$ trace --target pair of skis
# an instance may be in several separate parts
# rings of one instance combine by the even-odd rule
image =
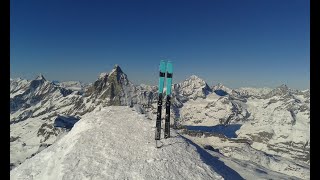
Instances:
[[[169,61],[167,62],[163,60],[160,63],[159,71],[160,70],[158,95],[159,95],[157,110],[156,128],[155,137],[156,143],[158,139],[159,140],[160,140],[161,134],[161,120],[162,106],[163,92],[165,76],[166,76],[166,109],[165,122],[164,137],[165,139],[170,137],[170,109],[171,101],[170,103],[171,97],[171,91],[172,79],[173,67],[172,62]]]

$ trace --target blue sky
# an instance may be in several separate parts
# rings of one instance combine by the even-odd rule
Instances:
[[[173,84],[179,82],[194,74],[204,79],[209,85],[221,83],[232,88],[248,86],[255,87],[275,87],[286,83],[290,88],[303,89],[310,88],[310,2],[306,0],[208,0],[191,1],[187,0],[138,0],[132,1],[116,0],[112,1],[102,0],[79,0],[75,1],[67,0],[28,0],[11,0],[10,37],[11,41],[10,50],[11,77],[21,77],[33,80],[41,72],[47,79],[60,81],[77,80],[85,82],[93,82],[101,72],[109,72],[118,63],[134,84],[142,83],[156,85],[158,80],[158,64],[161,59],[173,60],[174,68]]]

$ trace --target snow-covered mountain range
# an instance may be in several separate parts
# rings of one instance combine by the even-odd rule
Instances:
[[[179,124],[179,130],[173,130],[183,139],[174,140],[185,143],[192,141],[197,146],[212,156],[221,158],[225,164],[246,179],[254,176],[283,178],[293,177],[305,179],[309,179],[310,137],[310,90],[295,90],[283,85],[276,88],[244,88],[232,89],[220,84],[211,87],[199,77],[194,75],[182,82],[172,85],[172,102],[171,119]],[[133,109],[137,115],[145,117],[147,122],[143,126],[150,123],[155,127],[155,121],[158,95],[157,86],[141,85],[137,86],[130,82],[126,75],[117,64],[110,73],[102,73],[95,82],[85,85],[79,82],[53,82],[46,80],[41,74],[35,80],[15,79],[10,79],[10,136],[11,167],[16,171],[11,171],[12,177],[27,177],[25,172],[30,167],[23,162],[32,162],[41,169],[41,158],[49,158],[48,153],[52,151],[56,152],[68,138],[76,138],[72,136],[80,130],[75,130],[79,123],[99,123],[93,120],[96,113],[105,112],[101,119],[117,112],[121,117],[121,111],[129,111],[125,108],[121,110],[106,107],[110,106],[126,106]],[[204,173],[209,177],[226,178],[223,173],[217,174],[214,169],[210,174]],[[258,172],[245,173],[240,169],[243,164]],[[135,176],[141,175],[143,180],[153,176],[147,173],[137,172]],[[57,174],[53,173],[53,179],[68,176],[64,173]],[[134,171],[129,175],[119,175],[116,177],[133,177]],[[76,152],[64,145],[71,154]],[[101,136],[114,136],[111,134],[101,134]],[[65,164],[67,159],[57,161]],[[268,173],[263,176],[258,170]],[[181,153],[186,157],[195,158]],[[179,179],[183,178],[178,176],[174,176]],[[114,163],[116,159],[109,162]],[[116,158],[111,156],[106,158]],[[71,166],[73,162],[66,166]],[[118,122],[110,120],[114,123]]]

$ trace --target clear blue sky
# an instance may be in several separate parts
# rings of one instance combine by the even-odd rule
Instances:
[[[248,86],[255,87],[275,87],[285,83],[291,88],[302,89],[310,88],[310,2],[306,0],[163,0],[130,0],[126,1],[122,0],[75,0],[12,0],[10,11],[11,15],[10,22],[11,41],[10,50],[11,77],[35,78],[37,74],[42,73],[47,79],[63,81],[70,80],[79,80],[85,82],[93,82],[101,72],[109,72],[118,63],[134,84],[142,83],[156,85],[158,80],[158,64],[161,59],[167,59],[174,62],[174,75],[173,83],[179,82],[194,74],[204,79],[210,86],[219,82],[233,88]]]

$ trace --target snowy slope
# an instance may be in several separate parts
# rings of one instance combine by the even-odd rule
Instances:
[[[187,132],[194,136],[195,142],[200,145],[209,145],[218,150],[223,154],[242,161],[246,160],[257,163],[267,169],[295,176],[304,179],[308,179],[310,171],[309,159],[310,147],[310,100],[309,91],[299,91],[290,89],[284,85],[282,85],[272,90],[265,88],[254,90],[254,88],[250,88],[250,93],[243,92],[239,93],[239,90],[229,90],[225,87],[218,88],[214,88],[214,93],[210,94],[204,99],[189,100],[183,104],[179,111],[179,122],[194,132]],[[216,90],[222,90],[227,93],[216,92]],[[232,147],[227,143],[224,142],[232,142]],[[243,142],[248,144],[243,148]],[[206,138],[201,136],[205,134]],[[248,88],[244,88],[248,92]]]
[[[252,88],[248,87],[235,89],[228,88],[220,83],[210,88],[205,81],[193,74],[191,77],[182,82],[173,85],[173,93],[171,111],[171,124],[175,120],[183,127],[191,131],[184,136],[190,139],[199,146],[209,145],[220,152],[219,158],[233,169],[243,177],[247,179],[257,176],[262,178],[269,177],[282,177],[290,175],[304,179],[308,179],[310,170],[309,162],[310,144],[310,90],[301,91],[291,89],[284,85],[274,88]],[[134,86],[117,64],[110,73],[102,73],[96,81],[84,88],[84,92],[80,94],[75,91],[70,91],[60,86],[53,85],[41,75],[32,81],[20,79],[10,79],[11,105],[10,150],[12,167],[17,165],[44,149],[48,146],[54,146],[57,139],[66,134],[65,130],[54,127],[54,122],[57,117],[67,115],[81,118],[91,112],[112,105],[121,105],[133,107],[138,113],[143,114],[150,120],[154,120],[156,116],[158,94],[156,86],[142,85]],[[242,165],[252,167],[252,173],[244,173],[240,170]],[[220,155],[230,158],[227,160]],[[261,175],[266,171],[268,175]],[[199,135],[192,130],[198,131]],[[209,151],[210,155],[215,153]],[[226,178],[224,174],[219,174]]]
[[[11,82],[10,112],[10,167],[13,168],[18,165],[26,159],[31,157],[36,153],[40,151],[45,147],[51,145],[56,140],[57,136],[66,130],[55,128],[53,124],[57,116],[61,115],[74,115],[78,112],[74,107],[82,97],[75,92],[58,86],[47,80],[40,74],[36,79],[29,81],[18,79],[13,79]]]
[[[150,121],[133,111],[127,107],[114,107],[103,108],[100,112],[88,113],[79,121],[71,131],[60,140],[11,171],[10,176],[11,179],[66,179],[70,180],[75,179],[224,179],[218,173],[214,171],[210,164],[205,163],[200,155],[197,151],[197,147],[187,142],[182,138],[173,133],[173,138],[163,141],[164,145],[159,149],[155,148],[154,139],[154,121]]]
[[[239,138],[232,138],[222,137],[218,135],[210,135],[198,133],[199,135],[195,133],[193,134],[189,132],[188,134],[181,133],[186,137],[202,147],[209,150],[208,152],[214,156],[219,157],[220,160],[233,169],[246,179],[257,179],[253,177],[259,177],[262,179],[278,179],[281,177],[284,179],[289,179],[284,176],[293,176],[298,179],[310,179],[310,166],[304,163],[299,162],[280,156],[269,154],[262,151],[256,149],[250,146],[250,142],[245,139]],[[276,177],[278,178],[272,178],[272,176]]]
[[[127,107],[111,106],[86,114],[75,126],[69,133],[52,145],[26,161],[10,172],[11,179],[111,179],[222,179],[297,179],[297,178],[270,170],[250,161],[243,161],[228,157],[216,152],[204,149],[185,137],[180,135],[171,128],[172,138],[168,139],[162,139],[162,148],[155,148],[154,135],[155,130],[154,128],[155,122],[148,119]]]
[[[30,82],[27,80],[19,78],[15,78],[17,79],[10,79],[10,98],[14,97],[15,96],[23,93],[26,89]]]

